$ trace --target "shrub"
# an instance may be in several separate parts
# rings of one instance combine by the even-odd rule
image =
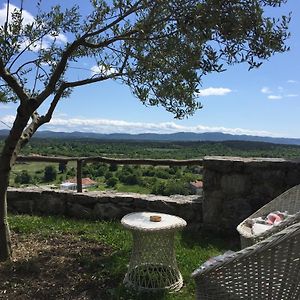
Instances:
[[[21,173],[18,173],[15,178],[15,183],[18,184],[29,184],[32,180],[31,176],[28,172],[27,170],[22,170]]]
[[[104,176],[104,175],[108,170],[108,169],[107,165],[103,164],[95,164],[94,167],[94,171],[95,169],[94,175],[95,177],[99,177]]]
[[[109,171],[114,172],[118,170],[118,167],[116,163],[111,163],[109,167]]]
[[[60,162],[58,168],[60,173],[65,173],[67,169],[67,163],[65,162]]]
[[[162,168],[158,168],[157,170],[156,168],[155,176],[162,179],[168,179],[170,178],[170,174],[169,174],[168,170]]]
[[[140,178],[139,174],[135,173],[122,173],[119,178],[121,182],[127,185],[132,185],[139,184],[141,181],[141,176]]]
[[[151,193],[158,195],[168,196],[174,194],[187,195],[191,192],[187,182],[185,182],[181,180],[170,180],[166,182],[161,181],[154,184],[151,190]]]
[[[158,180],[152,187],[151,192],[152,194],[159,195],[164,195],[165,185],[165,183],[161,181],[158,182]]]
[[[109,187],[115,187],[118,182],[118,179],[117,178],[113,176],[106,180],[106,185]]]
[[[111,179],[109,178],[113,177],[113,173],[108,171],[107,171],[104,176],[106,180]]]
[[[67,177],[74,177],[76,175],[76,171],[74,167],[73,167],[67,171]]]
[[[55,180],[57,176],[57,172],[54,166],[50,165],[48,166],[46,166],[44,170],[44,181],[49,182]]]
[[[146,167],[148,168],[143,169],[143,176],[151,177],[155,176],[155,169],[152,165],[151,167]]]

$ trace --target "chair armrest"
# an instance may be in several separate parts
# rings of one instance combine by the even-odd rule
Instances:
[[[238,225],[237,230],[241,236],[242,235],[245,238],[251,238],[258,241],[266,238],[276,233],[293,224],[300,222],[300,212],[297,212],[297,213],[283,220],[279,223],[271,228],[262,233],[258,235],[254,235],[246,232],[243,228],[245,221]]]
[[[237,262],[242,259],[249,258],[255,253],[263,252],[269,248],[274,244],[280,243],[282,240],[287,238],[287,236],[292,234],[298,230],[300,230],[300,223],[295,223],[297,224],[293,224],[279,232],[278,232],[271,236],[266,239],[259,242],[258,243],[231,254],[220,261],[214,262],[207,267],[201,267],[197,269],[190,275],[194,278],[208,274],[216,270],[220,270]],[[299,217],[299,214],[296,215]]]

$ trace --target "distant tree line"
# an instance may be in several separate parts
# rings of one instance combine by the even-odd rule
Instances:
[[[300,146],[294,145],[285,145],[262,142],[236,141],[214,142],[159,142],[137,141],[78,140],[63,140],[33,139],[22,151],[23,155],[37,154],[44,155],[82,156],[98,156],[117,157],[165,159],[189,159],[200,158],[209,155],[239,156],[244,157],[271,157],[300,158]],[[3,140],[0,140],[0,150],[3,145]]]

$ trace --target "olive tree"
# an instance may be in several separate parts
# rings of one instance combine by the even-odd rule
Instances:
[[[280,6],[286,0],[96,0],[85,1],[85,12],[89,8],[90,13],[82,16],[81,9],[77,6],[61,8],[58,4],[45,12],[41,0],[36,0],[37,11],[32,21],[25,17],[25,7],[15,8],[11,11],[12,5],[7,4],[7,19],[0,27],[0,101],[18,103],[14,121],[0,154],[0,261],[11,258],[11,250],[9,228],[7,221],[7,191],[10,172],[22,147],[27,143],[40,126],[50,121],[54,111],[62,98],[70,96],[74,88],[113,79],[127,85],[143,104],[149,106],[161,106],[178,118],[192,115],[201,105],[197,100],[197,89],[201,84],[201,77],[210,73],[223,71],[230,65],[243,62],[248,63],[250,69],[257,67],[276,52],[286,51],[285,42],[289,35],[288,30],[289,16],[271,18],[265,14],[266,7]],[[98,71],[85,77],[81,69],[82,59],[95,59]],[[47,111],[39,112],[43,104],[43,109],[48,105]]]

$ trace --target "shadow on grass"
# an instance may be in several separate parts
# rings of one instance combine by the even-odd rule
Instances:
[[[93,241],[84,241],[69,235],[53,235],[46,238],[37,234],[20,237],[18,234],[14,234],[13,238],[15,254],[13,261],[0,264],[0,299],[7,300],[47,299],[51,300],[58,299],[77,299],[83,300],[88,299],[101,300],[112,299],[110,291],[117,290],[122,284],[123,277],[127,269],[126,263],[130,257],[128,251],[115,251],[110,246]]]
[[[14,233],[14,248],[16,251],[14,260],[10,262],[0,264],[0,300],[40,300],[44,299],[51,300],[58,299],[65,300],[145,300],[158,300],[165,299],[165,292],[152,293],[140,292],[126,288],[122,282],[127,269],[127,265],[129,261],[130,251],[126,250],[116,250],[107,245],[98,242],[78,239],[71,235],[51,235],[46,238],[37,234],[25,236],[20,236]]]
[[[215,248],[222,249],[230,249],[236,251],[240,250],[240,243],[238,234],[234,234],[230,236],[226,235],[219,234],[219,235],[213,232],[202,229],[201,230],[195,231],[188,230],[184,230],[181,235],[181,243],[183,247],[188,248],[192,248],[195,246],[200,246],[206,248],[210,246],[214,246]]]
[[[113,291],[111,295],[113,297],[109,299],[116,300],[121,300],[119,299],[129,300],[162,300],[166,299],[167,292],[163,291],[159,292],[138,292],[134,290],[128,289],[126,287],[122,286],[118,289]]]

